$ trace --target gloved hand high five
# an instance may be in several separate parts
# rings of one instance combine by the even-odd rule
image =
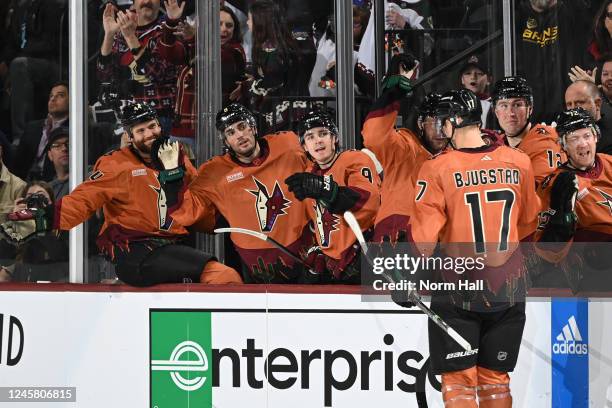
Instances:
[[[179,166],[181,150],[179,142],[170,142],[168,137],[160,137],[153,142],[151,153],[154,162],[160,171],[159,178],[161,183],[171,182],[182,179],[184,175],[184,171],[182,167]]]
[[[0,224],[0,233],[10,244],[17,245],[23,243],[37,234],[37,233],[51,231],[53,224],[54,208],[52,204],[44,208],[30,208],[8,214],[6,223]]]
[[[296,173],[286,179],[285,182],[291,192],[293,192],[297,199],[301,201],[307,198],[312,198],[320,201],[323,205],[328,206],[334,201],[338,192],[338,185],[333,179],[331,175],[326,175],[322,176],[305,172],[300,173]]]

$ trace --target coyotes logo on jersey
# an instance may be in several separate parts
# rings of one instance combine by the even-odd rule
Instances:
[[[610,214],[612,215],[612,196],[609,194],[598,188],[594,188],[600,193],[601,197],[602,195],[603,201],[597,201],[596,203],[599,205],[606,207],[610,210]]]
[[[316,219],[316,227],[317,233],[319,237],[320,246],[327,249],[331,244],[331,233],[340,229],[338,228],[339,222],[339,217],[326,210],[321,204],[317,201],[313,207],[314,207]]]
[[[256,197],[256,214],[259,222],[260,228],[262,232],[268,232],[272,231],[278,217],[287,214],[286,210],[289,206],[291,201],[285,198],[284,194],[280,187],[278,181],[275,181],[272,194],[269,194],[267,187],[261,182],[254,177],[252,178],[258,190],[246,190]]]

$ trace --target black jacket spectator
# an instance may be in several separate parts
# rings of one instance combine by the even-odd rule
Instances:
[[[588,34],[587,30],[579,31],[576,27],[586,27],[590,19],[589,10],[582,0],[559,0],[554,6],[537,13],[532,7],[529,0],[522,0],[518,6],[515,20],[516,26],[516,43],[518,74],[526,78],[533,90],[535,110],[532,123],[544,121],[550,123],[555,117],[557,112],[563,110],[564,91],[570,83],[567,73],[572,66],[577,65],[582,66],[584,53],[584,48]]]
[[[11,0],[9,11],[10,21],[5,46],[0,55],[0,62],[10,63],[17,56],[41,58],[58,62],[60,50],[59,46],[61,33],[60,24],[62,17],[67,18],[67,8],[65,0],[27,0],[23,2],[16,0]],[[67,43],[63,43],[66,48],[62,51],[67,52]]]

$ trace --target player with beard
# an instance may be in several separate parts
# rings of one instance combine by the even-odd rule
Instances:
[[[533,111],[533,95],[532,90],[523,77],[506,77],[496,83],[492,93],[492,103],[497,120],[503,132],[503,138],[501,142],[511,147],[519,148],[529,156],[532,164],[536,183],[539,183],[565,161],[565,154],[558,143],[558,138],[554,128],[539,124],[533,126],[530,120]]]
[[[195,169],[177,143],[170,144],[163,135],[156,112],[145,103],[128,104],[122,111],[122,123],[130,138],[131,145],[109,153],[98,160],[90,177],[69,194],[60,199],[53,207],[47,207],[43,210],[28,209],[9,215],[10,221],[0,226],[0,230],[14,242],[21,242],[37,232],[54,229],[69,230],[90,218],[97,210],[102,209],[105,219],[97,240],[98,247],[116,266],[117,277],[132,286],[148,286],[161,283],[199,282],[204,283],[241,283],[241,279],[236,271],[218,262],[212,256],[182,244],[188,233],[185,227],[172,219],[171,214],[180,204],[181,192],[196,175]],[[161,159],[153,160],[158,155]]]
[[[421,165],[427,160],[447,147],[448,141],[436,126],[435,109],[440,95],[433,93],[428,94],[418,109],[418,134],[406,128],[395,128],[401,101],[412,92],[411,80],[415,69],[415,59],[409,55],[398,55],[393,57],[383,85],[384,89],[383,94],[374,104],[365,121],[362,132],[365,147],[373,152],[382,165],[384,173],[381,192],[381,206],[376,218],[373,238],[373,242],[389,241],[396,242],[401,235],[406,236],[410,216],[414,201],[416,176]]]
[[[181,223],[197,223],[197,229],[207,232],[212,231],[217,216],[222,216],[230,227],[247,229],[265,234],[297,254],[303,255],[313,242],[312,234],[307,226],[308,220],[304,203],[296,199],[283,182],[289,175],[307,170],[308,160],[298,142],[297,134],[290,132],[279,132],[258,138],[255,118],[251,112],[242,105],[234,103],[219,111],[216,118],[216,124],[227,153],[211,158],[199,168],[198,174],[185,193],[183,207],[172,216]],[[242,261],[245,281],[257,283],[304,283],[304,269],[295,260],[268,243],[247,234],[232,233],[230,237]]]
[[[294,193],[297,199],[304,202],[310,218],[315,226],[315,233],[319,249],[324,256],[325,268],[329,274],[323,275],[323,282],[358,283],[360,278],[359,247],[356,243],[356,237],[344,220],[342,216],[345,211],[352,211],[366,236],[371,229],[380,204],[380,181],[373,162],[367,154],[357,150],[340,151],[338,130],[331,116],[325,111],[310,111],[302,120],[299,126],[299,134],[300,142],[309,158],[313,163],[306,172],[295,173],[285,180],[289,190]]]
[[[538,231],[538,253],[547,260],[559,264],[566,275],[571,288],[575,291],[583,289],[582,275],[585,261],[591,268],[586,284],[592,285],[589,290],[607,290],[611,288],[610,267],[612,259],[607,248],[599,243],[612,241],[612,183],[610,176],[612,169],[612,157],[595,151],[600,132],[593,118],[581,107],[562,112],[557,119],[557,129],[562,147],[569,159],[544,181],[537,191],[542,200],[542,209]],[[591,243],[571,246],[572,242]]]
[[[466,352],[430,320],[428,329],[432,372],[442,375],[442,391],[445,407],[512,407],[508,373],[514,369],[518,356],[525,319],[526,278],[518,242],[532,235],[536,227],[539,201],[534,189],[533,171],[528,157],[517,149],[485,142],[480,128],[481,112],[477,96],[467,89],[446,92],[438,101],[435,115],[454,150],[445,150],[424,163],[419,170],[416,184],[419,188],[411,218],[410,241],[414,243],[422,256],[430,257],[438,243],[444,255],[458,259],[482,260],[484,267],[461,271],[447,268],[439,271],[444,281],[457,283],[460,277],[485,286],[480,290],[436,291],[432,293],[431,309],[472,344],[472,352]]]

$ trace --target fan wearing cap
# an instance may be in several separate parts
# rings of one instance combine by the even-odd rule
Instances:
[[[569,254],[571,242],[612,242],[612,181],[609,176],[612,172],[612,157],[606,154],[596,153],[596,145],[600,136],[599,129],[590,114],[581,108],[576,108],[561,113],[556,120],[560,143],[568,158],[565,163],[545,179],[537,191],[542,200],[542,209],[538,231],[538,240],[542,243],[569,243],[565,245],[538,244],[539,253],[548,261],[556,263],[561,262]],[[569,274],[571,288],[578,289],[580,278]],[[596,256],[597,260],[610,259],[609,254],[603,256]],[[606,267],[609,273],[609,262]]]
[[[69,128],[64,126],[59,126],[50,132],[48,143],[46,149],[48,159],[52,163],[55,170],[55,176],[49,184],[53,190],[56,201],[68,194],[69,190]]]
[[[541,124],[533,125],[530,121],[534,109],[533,102],[533,93],[531,88],[524,78],[516,76],[503,78],[495,84],[492,94],[492,101],[495,115],[503,134],[502,143],[518,148],[529,156],[533,167],[536,183],[539,183],[565,161],[565,155],[558,142],[558,138],[554,128]]]
[[[314,224],[317,243],[325,258],[325,264],[329,275],[323,276],[323,281],[358,283],[360,279],[359,248],[354,234],[341,215],[346,211],[352,211],[365,234],[372,228],[380,203],[380,180],[372,160],[367,154],[357,150],[340,151],[338,130],[331,115],[324,111],[311,111],[305,115],[299,126],[299,140],[312,164],[306,172],[297,172],[284,181],[297,199],[304,202],[310,218]]]
[[[487,123],[488,116],[491,105],[491,98],[488,92],[488,88],[492,80],[490,73],[490,71],[482,59],[475,55],[472,55],[461,68],[459,71],[459,79],[462,87],[471,91],[476,94],[480,101],[482,112],[482,121],[483,125]]]
[[[219,111],[216,117],[216,127],[227,152],[210,159],[198,169],[198,174],[185,193],[183,205],[172,217],[188,225],[195,222],[194,228],[206,232],[212,232],[216,216],[222,216],[230,227],[241,228],[263,233],[298,254],[304,254],[312,244],[313,238],[308,226],[305,205],[294,196],[283,182],[289,175],[306,170],[308,161],[298,142],[296,133],[290,132],[280,132],[258,137],[255,116],[241,104],[233,103]],[[301,283],[305,271],[296,261],[269,243],[246,234],[232,233],[230,238],[241,258],[245,282],[254,283]]]
[[[446,407],[512,407],[508,373],[516,366],[525,318],[524,300],[527,287],[526,278],[518,242],[532,234],[536,227],[539,201],[534,189],[533,171],[528,157],[516,149],[501,145],[485,143],[480,130],[481,112],[478,98],[469,90],[461,89],[443,94],[437,104],[435,115],[440,122],[443,134],[449,139],[455,150],[445,150],[424,163],[420,169],[416,183],[418,188],[411,220],[410,239],[424,256],[430,256],[439,242],[443,256],[483,259],[484,267],[466,271],[442,270],[443,281],[456,283],[460,279],[467,279],[473,282],[484,281],[484,289],[479,291],[449,292],[433,291],[431,309],[452,325],[457,332],[470,341],[474,353],[463,353],[461,348],[430,321],[429,332],[431,367],[434,373],[442,375],[442,393]],[[499,349],[506,353],[503,361],[497,358]]]
[[[362,131],[364,146],[373,152],[382,165],[384,174],[381,192],[381,205],[375,221],[373,240],[375,242],[404,240],[407,233],[411,212],[414,201],[416,176],[421,165],[431,157],[447,147],[448,139],[442,135],[440,127],[436,126],[435,109],[441,95],[433,93],[427,95],[418,108],[417,127],[416,131],[405,128],[396,128],[395,125],[400,108],[400,103],[412,94],[411,82],[418,67],[414,57],[405,54],[393,57],[383,84],[383,93],[374,104],[365,121]]]
[[[0,226],[0,230],[13,241],[19,243],[39,232],[53,229],[69,230],[90,218],[98,210],[102,208],[105,218],[97,240],[98,247],[116,266],[117,277],[132,286],[148,286],[161,283],[199,282],[206,283],[241,283],[240,276],[232,269],[218,262],[212,256],[182,244],[188,233],[186,227],[172,219],[172,213],[180,204],[182,191],[197,172],[177,144],[162,143],[164,140],[156,112],[146,104],[134,103],[126,106],[122,113],[122,123],[131,140],[132,144],[103,156],[98,160],[90,177],[54,205],[39,210],[29,209],[9,214],[9,221]],[[151,159],[153,155],[160,157],[159,163]],[[151,153],[157,149],[159,154]]]

